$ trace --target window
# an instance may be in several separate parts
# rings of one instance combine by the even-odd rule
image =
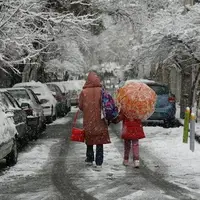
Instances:
[[[7,96],[14,105],[16,108],[20,108],[20,105],[19,104],[13,96],[7,92],[6,94]]]
[[[150,87],[154,90],[157,95],[160,95],[169,94],[169,90],[166,86],[158,85],[147,85]]]
[[[56,87],[54,85],[50,84],[48,84],[49,89],[53,92],[56,92]]]
[[[29,90],[37,104],[40,104],[40,102],[38,98],[35,93],[31,90],[29,88]]]
[[[27,90],[9,90],[9,92],[12,96],[18,100],[19,99],[30,99],[30,98],[27,92],[25,91]]]
[[[2,93],[2,103],[6,105],[8,108],[8,109],[11,108],[15,108],[15,106],[13,102],[11,101],[10,100],[6,94],[4,93]]]

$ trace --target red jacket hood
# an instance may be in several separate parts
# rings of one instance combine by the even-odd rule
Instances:
[[[86,82],[83,88],[88,88],[97,87],[101,87],[102,86],[100,82],[100,79],[95,72],[90,72],[88,75]]]

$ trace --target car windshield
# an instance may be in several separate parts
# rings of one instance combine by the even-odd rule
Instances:
[[[43,89],[43,88],[35,86],[27,86],[25,87],[33,90],[33,91],[37,96],[42,94],[44,92]]]
[[[57,92],[56,91],[55,87],[51,84],[48,84],[49,89],[53,92]]]
[[[14,98],[19,99],[28,99],[26,100],[30,99],[30,98],[27,92],[25,91],[27,90],[9,90],[9,94],[10,92]]]
[[[169,90],[166,86],[158,85],[147,85],[150,87],[155,91],[157,95],[160,95],[169,94]]]

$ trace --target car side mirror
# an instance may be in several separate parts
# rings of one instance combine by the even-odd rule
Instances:
[[[44,104],[48,102],[48,100],[46,99],[41,99],[40,102],[40,104]]]
[[[56,96],[56,92],[52,92],[52,95],[55,96]]]
[[[22,103],[21,106],[22,109],[26,109],[30,108],[30,105],[27,103]]]

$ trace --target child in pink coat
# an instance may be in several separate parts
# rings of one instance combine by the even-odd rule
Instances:
[[[129,157],[130,151],[132,148],[133,158],[134,167],[138,169],[140,164],[139,157],[139,139],[145,138],[145,134],[144,133],[142,124],[141,120],[137,119],[129,120],[121,111],[119,115],[113,122],[114,123],[119,123],[121,120],[123,123],[121,137],[123,140],[124,138],[124,157],[123,164],[126,166],[130,165],[129,164]]]

